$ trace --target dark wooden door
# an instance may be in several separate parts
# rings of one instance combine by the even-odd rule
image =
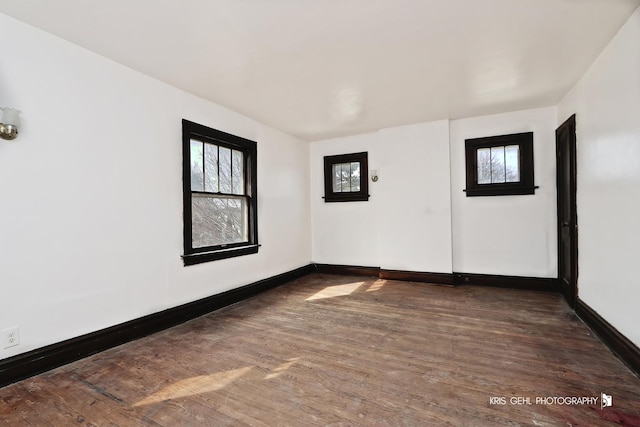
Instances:
[[[577,247],[578,232],[576,202],[576,126],[575,115],[573,115],[556,130],[557,193],[558,237],[558,276],[565,298],[571,307],[575,307],[578,292],[577,285],[578,268]]]

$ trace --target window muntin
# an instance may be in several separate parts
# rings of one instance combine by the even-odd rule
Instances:
[[[533,132],[523,133],[465,140],[466,160],[466,196],[486,196],[534,194],[535,190],[533,170]]]
[[[369,197],[367,176],[368,166],[367,152],[327,156],[324,157],[325,202],[367,201]]]
[[[256,143],[251,141],[191,122],[183,119],[184,217],[184,236],[185,252],[183,257],[187,265],[257,252],[257,203],[255,195],[256,185]]]

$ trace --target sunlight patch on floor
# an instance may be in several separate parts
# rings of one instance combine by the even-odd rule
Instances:
[[[386,285],[387,281],[386,280],[378,279],[380,280],[376,280],[366,291],[367,292],[372,292],[377,291],[381,289]]]
[[[356,282],[340,285],[330,286],[318,292],[305,300],[306,301],[310,301],[349,295],[357,290],[364,282]]]
[[[199,376],[185,379],[172,384],[140,401],[133,405],[134,407],[158,403],[170,399],[174,399],[219,390],[249,372],[254,367],[250,367],[239,368],[207,375]]]
[[[300,358],[301,357],[295,357],[297,358],[292,358],[290,359],[286,362],[273,369],[273,372],[269,374],[264,377],[265,380],[270,379],[276,378],[286,371],[287,370],[297,362]]]

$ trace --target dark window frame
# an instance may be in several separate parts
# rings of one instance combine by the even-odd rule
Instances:
[[[185,266],[250,254],[258,252],[257,191],[257,142],[250,140],[183,119],[182,123],[183,153],[183,208],[184,216],[183,221],[184,249],[183,260]],[[243,152],[244,193],[243,197],[247,199],[247,226],[248,242],[193,248],[192,223],[192,198],[194,194],[211,194],[223,196],[228,194],[218,192],[196,191],[191,189],[191,139]],[[228,195],[238,197],[237,195]]]
[[[324,202],[341,202],[364,201],[368,201],[369,197],[368,188],[368,152],[360,152],[338,155],[324,156]],[[332,172],[333,165],[344,163],[351,163],[356,162],[360,163],[360,191],[354,192],[333,192],[333,174]]]
[[[533,132],[520,133],[488,137],[469,139],[465,139],[466,183],[466,187],[465,192],[467,197],[484,196],[525,195],[534,194],[537,187],[534,183],[533,133]],[[520,182],[513,182],[482,184],[478,184],[477,167],[477,153],[478,149],[504,146],[519,145],[519,164]]]

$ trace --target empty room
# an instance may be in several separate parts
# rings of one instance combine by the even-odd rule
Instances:
[[[640,251],[640,0],[144,0],[0,0],[0,384],[0,425],[21,426],[442,426],[640,426],[640,275],[635,271]]]

